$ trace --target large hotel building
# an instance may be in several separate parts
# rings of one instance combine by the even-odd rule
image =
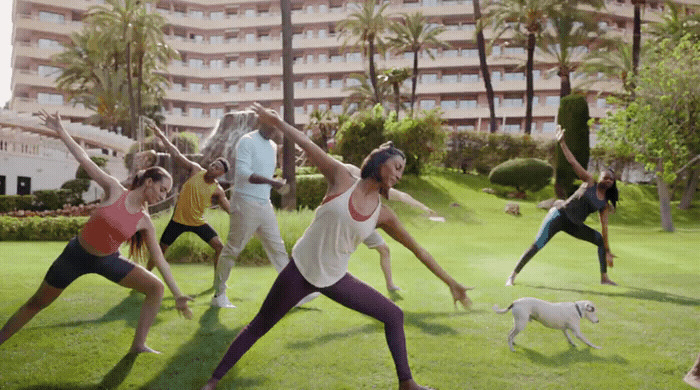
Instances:
[[[166,77],[172,82],[164,101],[165,124],[169,131],[192,131],[203,136],[225,112],[244,108],[256,101],[276,109],[282,108],[282,50],[280,2],[266,0],[161,0],[150,7],[166,18],[165,36],[168,43],[180,53],[181,59],[169,64]],[[449,128],[454,131],[476,130],[487,131],[489,114],[474,36],[475,28],[472,0],[390,0],[389,14],[422,12],[430,22],[445,25],[446,31],[439,37],[450,44],[450,48],[434,50],[435,60],[426,55],[420,57],[416,109],[441,108]],[[70,102],[54,87],[58,70],[49,59],[69,42],[69,34],[82,28],[82,19],[90,6],[104,4],[104,0],[13,0],[12,97],[9,108],[16,112],[35,112],[42,108],[52,111],[58,110],[64,117],[79,121],[92,113]],[[336,25],[358,7],[358,3],[336,0],[292,0],[294,96],[295,121],[298,126],[307,123],[313,109],[341,111],[343,100],[349,93],[344,89],[353,84],[349,74],[363,72],[366,66],[358,49],[343,50]],[[500,132],[522,133],[524,125],[525,101],[524,48],[513,46],[505,39],[495,43],[488,59],[495,92],[496,110]],[[536,62],[532,136],[552,136],[559,102],[560,81],[558,76],[547,77],[551,65],[540,60]],[[631,42],[633,15],[631,0],[606,0],[606,9],[591,15],[603,27]],[[616,84],[600,80],[587,94],[592,118],[604,116],[606,109],[604,94],[616,90]],[[379,69],[412,66],[412,53],[392,53],[377,57]],[[642,13],[644,23],[657,20],[664,5],[661,0],[647,0]],[[572,74],[572,87],[576,87],[579,74]],[[487,42],[493,34],[488,29],[485,33]],[[688,4],[697,0],[681,0]]]

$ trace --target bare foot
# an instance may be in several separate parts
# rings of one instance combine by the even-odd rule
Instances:
[[[610,279],[606,276],[602,276],[604,277],[601,277],[601,284],[606,285],[610,285],[617,286],[617,283],[616,283]]]
[[[150,348],[150,347],[149,347],[145,345],[141,346],[132,346],[130,350],[130,353],[150,353],[158,354],[162,353],[158,351]]]
[[[400,291],[401,289],[401,288],[397,286],[392,284],[393,285],[387,285],[387,290],[390,291]]]
[[[201,390],[213,390],[215,389],[218,382],[219,381],[212,378],[207,383]]]
[[[399,390],[435,390],[431,388],[418,385],[413,379],[411,379],[404,381],[400,382],[399,386]]]
[[[513,286],[514,284],[515,278],[517,275],[517,273],[513,272],[508,278],[506,282],[505,281],[505,286]]]

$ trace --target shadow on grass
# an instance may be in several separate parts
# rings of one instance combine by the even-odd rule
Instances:
[[[59,384],[55,383],[34,385],[22,388],[19,389],[24,390],[109,390],[118,388],[123,382],[129,374],[134,364],[138,354],[134,353],[127,353],[117,364],[117,365],[108,372],[99,384],[91,385],[73,384],[75,383]]]
[[[669,303],[686,306],[700,306],[700,299],[696,298],[687,297],[675,294],[667,293],[645,288],[618,286],[618,288],[625,288],[629,291],[620,292],[606,291],[598,291],[574,289],[559,288],[544,286],[534,286],[530,285],[531,288],[574,292],[582,294],[598,295],[612,297],[619,297],[653,301],[665,303]]]
[[[232,310],[209,307],[199,319],[200,326],[190,339],[183,342],[173,356],[166,364],[162,371],[149,382],[139,387],[143,389],[197,389],[204,385],[242,327],[230,329],[220,322],[219,315],[221,310]],[[243,388],[264,386],[266,380],[263,376],[250,377],[239,377],[235,374],[236,366],[222,379],[219,388]]]
[[[559,367],[584,362],[582,363],[602,362],[616,364],[629,364],[628,360],[616,354],[610,357],[603,357],[591,354],[591,348],[586,347],[579,349],[573,346],[569,346],[567,350],[563,351],[551,356],[546,356],[535,350],[525,347],[517,347],[524,351],[527,358],[533,362],[544,366]]]

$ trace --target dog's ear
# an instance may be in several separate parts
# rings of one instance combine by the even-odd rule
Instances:
[[[585,308],[587,311],[591,312],[595,312],[596,308],[595,307],[592,303],[586,303]]]

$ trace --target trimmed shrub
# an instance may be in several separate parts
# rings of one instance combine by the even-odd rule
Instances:
[[[444,122],[437,110],[423,111],[424,116],[417,118],[406,117],[396,122],[396,116],[392,113],[385,124],[386,128],[386,138],[394,142],[394,145],[405,153],[406,157],[406,166],[404,172],[406,173],[419,175],[422,171],[425,165],[431,162],[442,158],[446,136],[446,134],[442,126]]]
[[[76,236],[89,217],[33,217],[19,218],[4,216],[0,216],[0,241],[64,241]]]
[[[515,187],[517,191],[537,191],[543,188],[550,183],[553,173],[553,168],[550,164],[543,160],[534,158],[517,158],[502,163],[495,167],[489,174],[489,179],[491,183],[507,186]]]
[[[325,179],[322,174],[311,174],[309,175],[300,175],[296,176],[296,201],[297,209],[307,208],[314,210],[322,201],[327,189],[327,184]],[[279,193],[275,191],[272,191],[271,196],[271,200],[274,206],[278,208],[281,207],[281,197]]]
[[[33,200],[33,195],[0,195],[0,213],[4,213],[17,210],[27,210],[32,208]]]
[[[99,167],[104,171],[108,160],[106,157],[100,156],[91,156],[90,159]],[[85,169],[81,166],[79,166],[76,171],[75,178],[80,179],[91,180],[91,178]]]
[[[63,189],[69,192],[67,202],[72,205],[76,205],[84,203],[82,198],[82,194],[86,192],[89,188],[90,184],[90,179],[79,179],[68,180],[61,185],[61,189]]]
[[[336,135],[336,145],[333,152],[342,156],[344,162],[352,164],[359,167],[362,163],[363,159],[374,149],[386,141],[384,133],[384,127],[386,120],[382,106],[378,104],[372,109],[359,112],[354,115],[343,124]]]
[[[33,192],[34,200],[32,207],[33,210],[54,210],[61,209],[64,204],[68,203],[71,193],[65,189],[59,189],[55,190],[38,190]]]
[[[561,99],[558,115],[558,124],[565,128],[564,138],[568,147],[584,169],[587,169],[588,165],[590,152],[589,129],[588,122],[590,118],[588,106],[584,96],[576,94],[572,94]],[[566,159],[560,147],[557,143],[556,148],[556,167],[555,190],[558,198],[565,198],[571,195],[576,189],[573,183],[577,178],[572,166]]]

